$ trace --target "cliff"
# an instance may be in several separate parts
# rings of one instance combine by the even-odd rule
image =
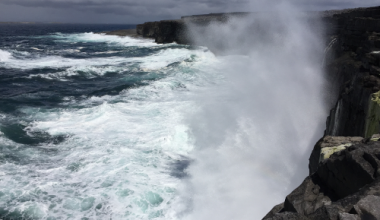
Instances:
[[[264,218],[266,220],[273,219],[327,219],[331,220],[356,219],[380,219],[380,144],[379,140],[380,120],[380,7],[330,12],[324,15],[325,21],[333,30],[328,37],[330,42],[326,49],[325,66],[328,79],[336,90],[337,100],[327,119],[325,135],[315,146],[309,159],[309,175],[302,184],[286,197],[284,203],[275,206]]]
[[[325,51],[324,66],[327,77],[333,88],[332,94],[337,94],[332,98],[335,103],[326,122],[325,136],[315,145],[309,160],[309,175],[305,179],[302,184],[286,197],[283,203],[275,206],[263,219],[296,219],[329,219],[333,220],[354,219],[380,219],[380,144],[379,140],[380,124],[380,7],[373,7],[336,11],[330,11],[314,13],[307,19],[321,18],[328,28],[325,37],[328,43]],[[223,23],[234,17],[246,16],[250,13],[232,13],[228,14],[214,14],[182,17],[178,20],[148,22],[137,26],[137,34],[144,37],[154,38],[157,43],[169,43],[174,42],[186,44],[193,43],[190,35],[186,31],[186,26],[190,24],[205,26],[211,22]],[[213,45],[209,45],[205,44],[213,51]]]
[[[170,43],[175,42],[185,44],[190,43],[186,37],[185,32],[185,24],[183,20],[163,20],[165,21],[151,22],[147,22],[143,24],[137,25],[136,30],[137,34],[147,38],[154,38],[156,43]]]
[[[361,9],[333,16],[338,27],[336,33],[332,38],[333,44],[331,50],[335,57],[327,61],[327,71],[330,77],[330,80],[338,90],[338,100],[335,106],[332,110],[330,116],[327,120],[327,125],[326,134],[337,136],[358,136],[369,137],[374,133],[379,133],[379,119],[377,115],[377,93],[380,88],[380,82],[378,77],[380,73],[379,65],[380,59],[380,18],[380,7],[375,8]]]
[[[206,26],[213,22],[218,22],[222,23],[227,22],[229,18],[236,17],[243,17],[248,15],[252,13],[239,12],[234,13],[221,13],[201,15],[184,16],[177,20],[165,20],[153,22],[145,22],[147,23],[137,25],[136,30],[137,35],[147,38],[154,38],[156,43],[170,43],[175,42],[181,44],[194,44],[191,37],[187,31],[187,25],[191,24],[195,24],[199,26]]]

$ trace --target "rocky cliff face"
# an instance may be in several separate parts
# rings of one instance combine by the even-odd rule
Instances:
[[[156,43],[169,43],[176,42],[180,44],[186,44],[190,41],[186,38],[185,29],[185,24],[183,20],[162,20],[164,21],[151,22],[147,22],[143,24],[137,25],[136,30],[137,34],[147,38],[154,38]]]
[[[379,140],[380,124],[380,7],[337,11],[330,11],[319,14],[328,27],[327,36],[329,44],[326,49],[326,56],[323,63],[326,70],[328,80],[335,90],[332,95],[335,103],[326,122],[325,136],[315,145],[309,160],[309,175],[302,184],[286,197],[283,203],[275,206],[263,219],[283,220],[290,219],[333,220],[380,219],[380,144]],[[157,43],[192,43],[186,31],[187,21],[204,27],[211,22],[225,23],[231,16],[248,16],[247,12],[233,14],[218,14],[184,17],[179,20],[171,21],[148,22],[137,26],[137,33],[142,36],[154,38]]]
[[[325,16],[325,21],[333,27],[329,37],[330,43],[326,50],[326,59],[324,63],[328,79],[336,89],[337,99],[335,106],[331,111],[327,121],[325,136],[315,145],[309,160],[309,175],[302,184],[286,197],[284,203],[276,205],[263,219],[308,219],[312,220],[321,219],[337,220],[380,219],[380,144],[379,140],[380,118],[380,7],[368,8],[332,12]]]
[[[337,31],[332,37],[331,53],[335,54],[335,57],[326,61],[327,72],[332,83],[338,90],[338,100],[327,121],[326,135],[343,136],[358,136],[369,137],[375,133],[379,133],[379,111],[377,99],[380,88],[380,29],[380,7],[374,8],[360,9],[334,15],[332,18],[337,27]]]
[[[156,43],[170,43],[175,42],[181,44],[193,44],[192,38],[188,32],[187,25],[192,24],[199,26],[206,26],[211,23],[215,22],[222,23],[227,22],[229,18],[234,17],[243,17],[248,15],[251,13],[221,13],[219,14],[209,14],[203,15],[185,16],[180,19],[176,20],[165,20],[153,22],[145,22],[147,23],[137,25],[136,30],[137,34],[143,37],[156,39],[155,40]]]
[[[326,136],[317,143],[310,158],[310,175],[304,180],[302,184],[286,197],[284,203],[275,206],[264,218],[265,220],[284,219],[319,219],[323,220],[330,219],[338,220],[349,219],[380,219],[380,149],[379,134],[370,139],[364,139],[361,137],[352,137]]]

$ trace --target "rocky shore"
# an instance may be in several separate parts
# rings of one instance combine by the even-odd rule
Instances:
[[[336,90],[335,105],[327,118],[325,134],[314,147],[309,160],[309,174],[298,188],[289,194],[282,203],[274,207],[263,219],[268,220],[306,219],[315,220],[335,220],[380,219],[380,104],[380,7],[373,7],[334,11],[317,12],[312,15],[321,18],[328,28],[326,35],[326,54],[324,62],[328,80]],[[244,17],[250,13],[231,13],[229,14],[214,14],[182,17],[181,19],[152,22],[137,25],[136,34],[142,37],[153,38],[158,43],[167,43],[176,42],[182,44],[192,44],[191,38],[186,31],[186,25],[193,23],[204,27],[211,22],[223,23],[232,17]]]
[[[303,219],[317,220],[322,219],[335,220],[380,219],[380,144],[379,140],[380,120],[380,7],[373,7],[339,11],[332,11],[324,14],[324,19],[333,29],[329,36],[330,43],[326,49],[325,67],[328,79],[337,90],[338,97],[335,106],[331,111],[326,123],[325,136],[315,145],[309,160],[309,175],[302,184],[286,197],[284,203],[275,206],[263,219],[267,220]]]

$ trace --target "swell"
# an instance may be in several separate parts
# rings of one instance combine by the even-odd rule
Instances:
[[[54,34],[46,36],[38,36],[38,45],[34,45],[29,41],[24,42],[18,49],[2,48],[9,55],[5,61],[0,63],[2,92],[0,99],[0,165],[1,169],[0,217],[19,217],[36,219],[57,218],[92,218],[173,219],[174,201],[178,196],[178,187],[186,176],[185,170],[188,165],[187,155],[192,149],[187,126],[183,120],[187,112],[194,111],[193,92],[213,82],[212,65],[216,58],[206,49],[175,45],[151,46],[151,41],[139,40],[138,47],[133,39],[110,38],[105,36],[93,34]],[[43,40],[56,43],[49,50],[42,46]],[[108,50],[118,53],[103,53]],[[69,44],[73,44],[71,49],[67,48]],[[23,50],[28,47],[35,49]]]

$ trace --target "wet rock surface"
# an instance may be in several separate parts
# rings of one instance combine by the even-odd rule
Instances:
[[[380,24],[380,7],[352,10],[333,15],[329,21],[334,24],[335,32],[330,37],[335,43],[331,46],[330,53],[331,56],[326,63],[326,71],[328,74],[329,80],[336,89],[338,100],[333,108],[327,121],[326,135],[341,136],[359,136],[368,137],[375,133],[380,133],[377,105],[373,105],[373,99],[372,95],[380,90],[380,77],[379,73],[380,61]]]
[[[314,147],[309,159],[309,167],[310,175],[317,171],[319,162],[330,157],[330,155],[334,153],[345,149],[350,146],[354,144],[361,143],[363,139],[362,137],[352,137],[332,136],[325,136],[318,141]]]
[[[380,122],[380,7],[374,7],[336,11],[330,11],[323,14],[326,23],[330,25],[329,39],[330,43],[326,49],[325,66],[328,80],[335,91],[329,91],[337,95],[333,97],[336,101],[327,120],[325,134],[315,145],[309,160],[309,175],[302,184],[286,197],[281,209],[277,206],[264,217],[264,219],[304,219],[353,220],[380,219],[380,144],[379,140]],[[292,216],[288,213],[298,214]]]
[[[379,219],[380,205],[380,142],[363,139],[362,143],[354,144],[341,151],[333,153],[329,158],[319,162],[316,172],[307,177],[302,184],[286,197],[282,208],[273,209],[264,219],[287,219],[288,213],[296,213],[299,215],[296,219],[332,219],[336,220],[343,219]],[[335,141],[343,139],[341,137],[337,137]]]

